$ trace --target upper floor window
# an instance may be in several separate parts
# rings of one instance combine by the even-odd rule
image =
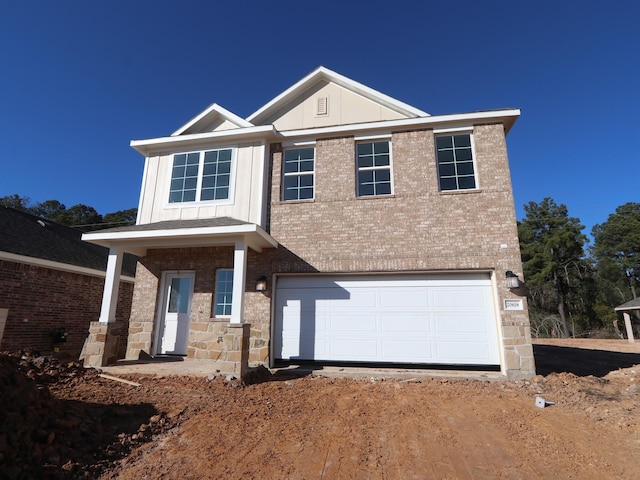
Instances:
[[[285,150],[283,156],[283,200],[293,200],[314,199],[314,179],[315,149],[312,147]]]
[[[229,199],[232,157],[232,148],[223,149],[174,155],[169,201],[171,203],[197,201],[224,200]]]
[[[436,144],[439,182],[440,190],[443,191],[473,189],[477,187],[470,134],[459,134],[455,135],[436,136]]]
[[[377,142],[356,143],[357,169],[357,192],[358,196],[364,196],[387,195],[392,193],[391,182],[390,141],[377,141]]]

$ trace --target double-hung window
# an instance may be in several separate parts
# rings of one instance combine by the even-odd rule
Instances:
[[[283,187],[282,194],[283,200],[302,200],[314,198],[314,185],[315,149],[312,147],[285,150],[283,156]]]
[[[357,192],[358,196],[367,196],[388,195],[392,193],[391,180],[391,166],[390,145],[390,141],[376,141],[374,142],[362,142],[356,144],[357,186]]]
[[[169,203],[174,203],[198,201],[227,200],[230,194],[232,162],[233,152],[230,148],[198,152],[178,154],[174,155],[170,188]]]
[[[472,149],[471,134],[457,134],[455,135],[445,135],[436,137],[436,144],[439,182],[440,190],[444,191],[474,189],[477,187]]]
[[[216,277],[214,311],[214,316],[218,317],[221,316],[230,316],[232,308],[233,280],[233,269],[218,269],[216,273]]]

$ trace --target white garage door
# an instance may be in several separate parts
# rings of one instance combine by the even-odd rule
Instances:
[[[456,274],[458,275],[400,276],[299,276],[281,277],[277,280],[274,343],[274,358],[284,360],[300,360],[482,365],[496,365],[500,363],[496,316],[493,301],[491,281],[488,274]]]

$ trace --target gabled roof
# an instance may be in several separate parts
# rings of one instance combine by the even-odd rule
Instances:
[[[325,67],[320,66],[295,84],[266,104],[248,117],[246,119],[254,125],[260,125],[265,119],[288,103],[299,97],[312,88],[320,82],[332,82],[364,97],[399,113],[408,118],[422,117],[429,116],[429,114],[412,106],[397,100],[373,89],[337,73]]]
[[[106,271],[108,255],[108,249],[82,241],[82,232],[63,225],[0,205],[0,258],[20,263],[20,258],[26,257],[93,270]],[[135,267],[136,261],[135,257],[128,256],[123,263],[123,274],[131,277],[135,276]]]
[[[640,310],[640,298],[636,298],[627,302],[616,307],[615,306],[615,311],[637,310]]]
[[[177,130],[171,136],[177,136],[186,133],[203,133],[203,129],[212,124],[218,120],[229,122],[239,128],[254,126],[251,123],[244,119],[229,111],[214,102],[213,104],[206,109]]]

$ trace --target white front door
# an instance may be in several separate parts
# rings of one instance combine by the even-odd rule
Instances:
[[[162,318],[160,323],[159,340],[160,348],[158,353],[163,354],[186,355],[188,339],[190,319],[191,302],[193,294],[194,273],[167,273],[164,282]]]

